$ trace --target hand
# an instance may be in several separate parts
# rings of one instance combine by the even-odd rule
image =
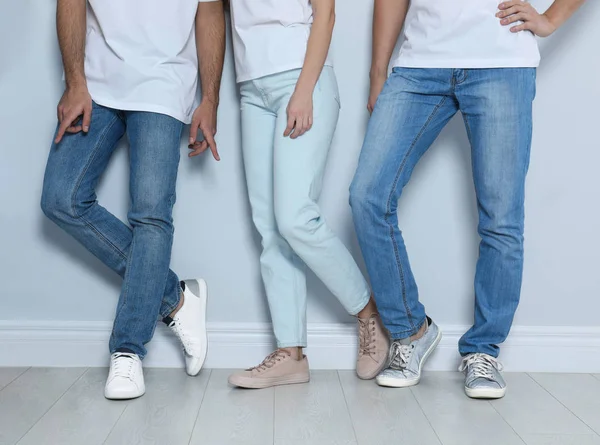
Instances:
[[[290,137],[292,140],[298,138],[311,129],[313,122],[313,109],[312,92],[295,90],[287,106],[287,113],[288,119],[287,126],[284,132],[284,137]]]
[[[209,147],[215,160],[220,161],[220,158],[214,137],[217,132],[216,122],[217,118],[217,105],[213,102],[209,100],[203,100],[199,107],[194,111],[190,131],[189,143],[188,148],[192,150],[189,154],[189,157],[193,157],[205,152]],[[198,128],[204,136],[204,140],[200,141],[197,140]]]
[[[500,22],[504,27],[518,21],[524,22],[510,28],[510,32],[517,33],[526,30],[530,31],[536,35],[542,37],[546,37],[552,34],[557,28],[546,15],[538,13],[536,9],[529,3],[518,0],[512,0],[499,5],[500,12],[496,13],[496,17],[501,18]]]
[[[370,82],[370,92],[367,107],[368,111],[372,114],[377,100],[384,86],[387,79],[386,75],[384,74],[382,75],[372,75]]]
[[[61,141],[65,133],[77,133],[81,131],[87,134],[91,122],[92,106],[92,99],[85,85],[81,87],[67,88],[63,94],[57,108],[57,117],[60,124],[54,141],[57,145]],[[79,121],[81,116],[83,117],[80,123]]]

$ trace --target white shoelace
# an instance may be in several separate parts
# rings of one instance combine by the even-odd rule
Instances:
[[[124,353],[115,353],[111,358],[111,368],[113,372],[113,376],[116,377],[126,378],[133,381],[135,358],[134,354]]]
[[[197,351],[197,344],[193,340],[193,339],[186,335],[185,330],[179,320],[173,320],[169,326],[169,327],[175,334],[179,339],[185,352],[190,355],[196,355]]]
[[[497,359],[489,355],[481,353],[475,353],[464,357],[459,367],[459,371],[463,372],[470,367],[473,379],[480,378],[484,378],[490,380],[494,380],[494,369],[502,372],[503,366]]]
[[[393,342],[391,348],[392,348],[390,362],[390,368],[398,370],[403,370],[407,367],[411,357],[414,349],[414,345],[404,345],[399,342]]]

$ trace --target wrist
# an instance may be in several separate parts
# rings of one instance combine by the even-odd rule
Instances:
[[[547,11],[543,14],[542,14],[547,20],[550,25],[551,25],[553,32],[562,24],[562,20],[556,17],[552,14]]]
[[[384,66],[372,66],[369,75],[371,80],[379,80],[383,78],[387,78],[388,73],[388,69],[387,66],[383,67]]]
[[[309,95],[311,98],[316,84],[316,82],[310,82],[304,81],[300,78],[297,83],[295,88],[294,93],[298,93],[300,95]]]
[[[86,91],[87,93],[87,83],[85,77],[76,77],[78,78],[73,78],[71,79],[67,78],[66,81],[66,89],[70,91]]]
[[[201,103],[210,105],[211,106],[215,108],[215,109],[218,108],[219,102],[219,98],[214,96],[204,96],[202,99]]]

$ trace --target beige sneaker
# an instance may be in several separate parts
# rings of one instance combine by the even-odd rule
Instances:
[[[264,361],[258,366],[230,375],[228,380],[230,384],[238,387],[258,389],[281,385],[303,383],[309,382],[310,378],[309,367],[307,357],[304,355],[302,360],[296,360],[292,358],[290,352],[280,349],[266,357]]]
[[[359,349],[356,370],[358,377],[362,379],[371,379],[377,376],[383,369],[386,365],[388,356],[389,347],[390,345],[388,335],[377,313],[366,319],[358,318]]]

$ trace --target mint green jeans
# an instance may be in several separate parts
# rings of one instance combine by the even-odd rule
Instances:
[[[339,114],[339,95],[335,75],[331,67],[325,67],[314,90],[313,99],[313,126],[308,132],[296,139],[282,136],[288,122],[286,109],[300,74],[300,69],[283,72],[240,83],[243,149],[247,185],[254,223],[262,238],[261,270],[278,347],[307,346],[306,329],[306,287],[305,264],[319,277],[350,314],[355,315],[369,302],[370,291],[362,274],[348,250],[326,224],[317,201],[321,191],[323,174]]]

